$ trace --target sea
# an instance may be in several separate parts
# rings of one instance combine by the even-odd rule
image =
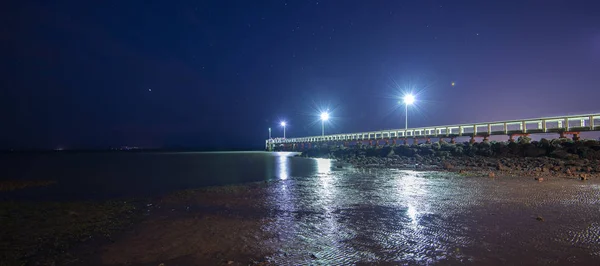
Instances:
[[[309,176],[317,172],[317,164],[315,160],[297,157],[300,153],[288,152],[261,152],[252,151],[248,152],[81,152],[7,153],[0,155],[0,180],[32,180],[55,181],[53,186],[34,187],[2,194],[4,198],[19,199],[52,200],[101,200],[119,198],[155,197],[174,191],[185,189],[246,183],[251,182],[284,179],[290,176]]]

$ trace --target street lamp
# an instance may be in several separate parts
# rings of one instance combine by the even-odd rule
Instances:
[[[328,120],[329,118],[329,114],[326,112],[322,112],[320,116],[322,123],[322,136],[324,136],[324,122]]]
[[[413,104],[415,102],[415,98],[414,95],[410,94],[406,94],[403,98],[403,100],[405,107],[405,131],[408,127],[408,106]]]
[[[284,121],[279,124],[283,127],[283,137],[285,140],[286,136],[285,137],[286,133],[285,135],[286,132],[286,122]]]

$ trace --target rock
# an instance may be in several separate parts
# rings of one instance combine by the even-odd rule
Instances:
[[[538,216],[537,215],[536,220],[543,222],[544,222],[544,218],[540,216]]]
[[[498,162],[496,168],[497,170],[502,171],[506,170],[506,168],[502,163]]]
[[[311,254],[310,257],[313,259],[317,259],[317,256],[315,254]]]
[[[157,266],[165,266],[165,264],[163,263],[161,263]]]
[[[234,263],[234,261],[227,261],[227,264],[230,265]]]
[[[446,161],[444,162],[443,163],[443,168],[446,170],[450,170],[454,169],[454,166],[448,162]]]
[[[393,148],[392,150],[391,148],[387,155],[387,157],[391,157],[395,155]]]
[[[570,169],[571,168],[567,168],[565,172],[567,175],[572,175],[572,173]]]
[[[538,181],[539,182],[545,181],[544,180],[544,178],[538,177],[533,178]]]
[[[337,165],[337,168],[343,168],[343,166],[341,165]]]
[[[587,180],[588,178],[588,176],[587,175],[582,173],[582,174],[579,175],[579,179],[582,180]]]
[[[554,150],[550,155],[556,158],[561,159],[565,159],[569,158],[570,154],[566,151],[562,149],[556,149],[558,150]]]
[[[490,172],[488,176],[491,178],[495,178],[495,173],[494,172]]]

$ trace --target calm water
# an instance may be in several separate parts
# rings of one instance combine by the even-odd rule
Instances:
[[[285,178],[289,175],[300,176],[309,176],[317,171],[315,160],[293,157],[296,153],[238,152],[179,152],[175,153],[51,153],[9,155],[5,154],[0,156],[0,179],[22,179],[55,180],[59,182],[55,185],[47,187],[29,189],[3,194],[3,197],[62,200],[85,199],[105,199],[119,197],[138,197],[155,196],[176,190],[206,186],[221,185]],[[288,165],[285,172],[279,171],[282,155]]]

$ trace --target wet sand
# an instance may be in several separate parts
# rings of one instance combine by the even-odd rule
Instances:
[[[461,176],[455,173],[378,169],[336,168],[330,160],[318,159],[318,172],[315,176],[296,178],[285,176],[274,182],[183,191],[162,198],[147,206],[146,219],[131,230],[116,237],[114,243],[89,243],[75,251],[83,258],[78,263],[82,265],[228,265],[262,264],[267,265],[346,265],[350,264],[409,265],[449,264],[486,265],[596,265],[600,258],[600,182],[596,179],[582,181],[548,177],[541,183],[530,178],[508,177],[497,178]]]

